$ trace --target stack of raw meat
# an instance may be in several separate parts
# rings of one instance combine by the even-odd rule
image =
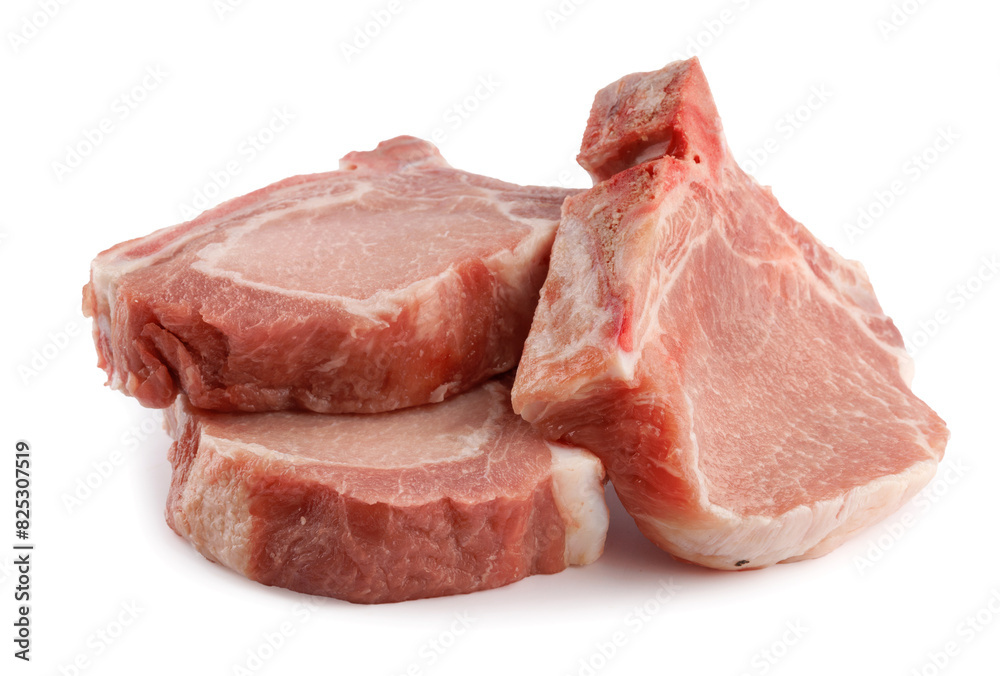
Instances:
[[[339,172],[291,178],[212,209],[195,220],[113,247],[95,259],[83,301],[110,384],[151,407],[166,407],[174,472],[166,511],[168,524],[207,557],[263,583],[360,602],[381,602],[474,591],[596,560],[602,551],[609,517],[602,494],[605,471],[644,534],[677,558],[721,569],[752,568],[821,555],[899,507],[932,477],[948,437],[944,423],[908,389],[913,368],[895,326],[883,314],[862,267],[824,247],[734,162],[700,65],[694,60],[628,76],[598,92],[578,159],[596,181],[588,191],[518,186],[452,169],[429,143],[404,136],[343,158]]]

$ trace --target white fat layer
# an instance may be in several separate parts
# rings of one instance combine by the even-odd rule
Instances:
[[[755,515],[741,516],[713,504],[709,510],[714,519],[703,528],[694,529],[688,524],[672,524],[651,516],[635,515],[640,528],[660,546],[677,557],[710,567],[724,569],[756,568],[779,563],[819,557],[833,550],[854,533],[883,519],[896,511],[930,481],[936,471],[937,460],[930,459],[912,465],[898,474],[885,476],[831,499],[798,506],[776,517]]]
[[[871,317],[879,319],[888,319],[884,313],[876,314],[857,305],[850,305],[837,298],[835,293],[815,279],[803,255],[798,255],[790,261],[800,269],[804,279],[811,279],[810,291],[822,296],[832,305],[843,309],[854,322],[860,331],[897,361],[900,375],[907,387],[911,386],[914,373],[913,358],[907,353],[904,347],[887,343],[875,334],[868,325],[867,319]],[[839,276],[834,276],[834,282],[839,292],[852,299],[856,295],[868,296],[874,299],[873,293],[860,284],[850,287],[845,286]],[[860,262],[843,259],[832,249],[827,246],[827,252],[835,259],[842,268],[850,269],[862,279],[867,281],[867,274]]]
[[[212,437],[220,453],[232,458],[237,454],[257,457],[276,466],[313,466],[318,463],[331,468],[349,469],[396,470],[429,469],[435,465],[468,461],[483,454],[488,441],[497,438],[501,420],[509,408],[506,398],[489,398],[483,402],[490,407],[484,420],[464,432],[447,437],[426,430],[425,437],[415,436],[408,440],[412,443],[428,445],[444,443],[447,452],[431,458],[420,454],[403,461],[385,455],[378,447],[384,447],[385,442],[363,440],[357,432],[349,433],[346,439],[333,434],[319,438],[307,431],[304,446],[314,441],[332,445],[345,444],[356,450],[348,460],[319,457],[295,450],[303,438],[290,431],[286,449],[277,450],[259,443],[239,439]],[[386,414],[398,419],[418,416],[432,427],[436,419],[421,414],[427,409],[411,408],[384,414],[353,416],[327,415],[331,432],[341,426],[352,427],[352,422],[385,420]],[[447,406],[459,404],[459,398],[453,398],[432,410],[446,412]],[[259,415],[280,416],[307,416],[313,419],[316,414],[286,413],[278,412]],[[392,444],[405,440],[392,436]],[[368,428],[368,434],[376,434],[374,428]],[[501,387],[493,382],[486,387]],[[475,396],[475,392],[463,396]]]
[[[220,260],[240,239],[288,212],[317,210],[334,204],[358,201],[365,193],[377,189],[369,183],[359,183],[351,192],[335,196],[324,195],[299,201],[284,209],[272,210],[247,220],[241,225],[229,228],[224,241],[208,244],[198,252],[198,259],[191,267],[211,277],[226,278],[240,285],[280,295],[336,303],[352,314],[378,322],[396,318],[404,307],[409,307],[415,297],[431,305],[439,298],[441,285],[453,277],[457,283],[457,274],[452,265],[437,275],[419,280],[401,289],[381,291],[366,299],[294,289],[247,279],[239,272],[220,267]],[[480,189],[478,199],[491,203],[512,222],[532,228],[514,250],[499,250],[485,261],[489,268],[503,277],[512,276],[508,271],[518,272],[524,277],[532,271],[519,263],[522,259],[531,257],[535,251],[547,250],[555,233],[556,223],[546,219],[529,219],[515,216],[508,205],[501,201],[493,190]],[[513,283],[523,285],[528,280],[514,278]]]
[[[221,447],[226,444],[201,434],[199,453],[195,459],[174,516],[175,525],[182,536],[193,544],[198,551],[211,560],[245,574],[248,566],[250,533],[252,524],[246,487],[233,473],[226,475],[211,471],[210,465],[231,454]]]
[[[106,336],[112,336],[111,327],[117,325],[116,310],[118,285],[121,278],[132,271],[146,267],[160,260],[169,258],[187,242],[203,233],[203,228],[194,228],[189,232],[174,240],[166,246],[146,256],[129,259],[122,255],[130,249],[98,256],[91,264],[92,287],[96,297],[98,306],[95,319],[99,330]],[[112,375],[112,380],[109,385],[117,389],[124,389],[125,383],[116,368]],[[172,226],[155,231],[135,244],[140,244],[159,236],[178,226]]]
[[[896,475],[882,478],[827,501],[802,505],[778,517],[740,516],[708,502],[705,478],[697,467],[699,447],[692,428],[686,454],[675,462],[686,466],[688,475],[696,478],[698,494],[704,510],[714,517],[704,528],[692,528],[691,524],[671,524],[659,515],[636,515],[644,532],[666,550],[682,558],[714,567],[734,569],[737,561],[747,560],[746,568],[824,555],[854,532],[891,514],[932,478],[937,463],[928,446],[928,459]],[[556,401],[584,400],[595,381],[632,376],[636,365],[624,357],[638,358],[647,344],[656,342],[663,333],[658,312],[677,279],[676,271],[684,268],[693,251],[698,250],[706,238],[720,226],[716,222],[692,239],[666,269],[658,269],[636,313],[634,351],[626,356],[615,345],[612,349],[595,329],[569,345],[545,345],[545,337],[532,333],[526,351],[534,351],[546,361],[569,361],[575,353],[594,346],[609,354],[607,371],[592,380],[577,382],[559,392]],[[836,264],[856,275],[859,281],[850,285],[848,276],[834,275],[835,291],[816,281],[802,254],[788,258],[785,264],[797,267],[801,278],[809,281],[807,292],[821,295],[828,303],[843,308],[864,334],[896,358],[903,381],[909,383],[912,376],[912,361],[902,348],[885,342],[868,327],[867,318],[885,316],[846,302],[837,293],[863,301],[872,294],[864,282],[867,278],[860,264],[842,258],[828,248]],[[564,262],[577,269],[589,257],[578,240],[577,228],[563,228],[562,240],[556,243]],[[555,401],[537,397],[528,383],[527,394],[519,401],[521,417],[533,423],[545,418]],[[569,277],[577,287],[574,297],[594,320],[591,325],[597,327],[605,309],[595,304],[596,295],[578,292],[589,284],[593,275],[582,273]],[[657,218],[676,211],[690,192],[680,186],[668,194]]]
[[[609,512],[605,501],[603,484],[604,469],[597,457],[586,450],[556,443],[548,443],[552,457],[552,478],[553,492],[557,507],[566,525],[566,565],[585,565],[596,561],[603,552],[609,521]]]
[[[418,306],[433,310],[440,304],[441,290],[448,283],[461,284],[453,265],[437,275],[419,280],[403,288],[379,292],[363,300],[349,297],[291,289],[246,279],[241,273],[219,267],[219,262],[228,250],[241,238],[287,212],[312,209],[360,199],[365,193],[375,189],[369,182],[359,182],[352,191],[336,196],[324,195],[302,200],[284,209],[277,209],[245,220],[243,224],[229,228],[223,241],[204,245],[191,267],[208,276],[228,279],[240,285],[284,296],[325,301],[338,305],[353,315],[384,323],[397,317],[404,307],[411,307],[415,298],[419,301]],[[517,289],[529,288],[531,275],[539,275],[535,264],[525,266],[523,261],[538,257],[550,249],[557,223],[552,220],[517,216],[512,211],[518,202],[505,202],[495,190],[470,187],[476,198],[492,204],[512,222],[531,228],[513,250],[501,249],[483,261],[503,282]],[[126,261],[117,253],[97,257],[92,266],[94,289],[108,305],[113,326],[118,282],[125,274],[170,257],[187,242],[217,227],[219,221],[209,221],[148,256]],[[142,243],[173,228],[165,228],[137,241]],[[429,333],[439,318],[435,315],[431,326],[421,324],[419,330]]]
[[[659,319],[659,310],[669,296],[678,277],[676,271],[684,269],[691,255],[700,249],[711,233],[719,231],[720,223],[716,221],[686,244],[682,254],[671,261],[666,269],[658,269],[655,274],[656,280],[647,287],[645,296],[636,313],[637,323],[631,371],[626,368],[628,364],[617,349],[612,357],[606,377],[616,378],[624,374],[634,374],[634,365],[646,344],[658,341],[663,332]],[[904,348],[887,343],[873,333],[866,321],[869,317],[885,319],[884,313],[876,314],[855,305],[848,304],[817,280],[797,245],[782,231],[783,237],[798,254],[785,260],[785,264],[796,267],[802,279],[809,280],[808,291],[817,293],[832,305],[843,308],[863,334],[897,360],[900,376],[909,387],[914,374],[913,361]],[[657,217],[662,221],[668,215],[676,212],[691,194],[687,186],[679,186],[664,198]],[[841,275],[834,275],[833,280],[839,292],[852,299],[857,296],[868,299],[873,297],[872,291],[862,283],[847,287]],[[865,283],[869,279],[860,262],[845,259],[830,247],[824,247],[841,269],[849,270]],[[563,354],[571,354],[586,345],[563,347]],[[667,230],[661,222],[657,229],[661,236]],[[580,295],[580,299],[593,299],[597,295]],[[741,253],[742,258],[749,257]],[[698,218],[696,213],[691,218]]]
[[[613,352],[611,357],[608,362],[606,377],[619,380],[630,381],[634,379],[636,367],[639,357],[639,352],[635,351],[630,352],[620,349],[618,349]]]

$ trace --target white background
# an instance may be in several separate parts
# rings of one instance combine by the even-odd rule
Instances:
[[[344,50],[388,0],[343,3],[245,1],[226,13],[212,0],[153,3],[99,0],[58,5],[51,19],[40,13],[43,1],[7,0],[1,15],[0,259],[4,293],[3,469],[0,474],[0,672],[18,674],[246,673],[447,674],[987,674],[1000,665],[1000,555],[996,477],[1000,464],[997,340],[1000,283],[981,260],[1000,254],[997,200],[999,5],[984,1],[923,2],[866,1],[570,2],[511,1],[486,3],[402,0],[390,22],[348,59]],[[840,253],[865,263],[883,305],[917,353],[915,390],[948,421],[953,435],[936,482],[909,506],[820,560],[740,573],[719,573],[677,563],[643,540],[616,502],[605,556],[593,566],[526,580],[496,591],[373,608],[332,601],[308,608],[309,597],[257,585],[204,560],[166,527],[162,513],[169,472],[158,414],[105,387],[79,301],[92,256],[112,244],[185,219],[182,209],[218,177],[211,204],[294,174],[330,170],[342,154],[403,133],[427,137],[440,127],[442,152],[454,166],[522,183],[589,185],[574,160],[594,92],[628,72],[654,69],[695,50],[699,52],[736,156],[773,190],[787,210]],[[13,446],[21,438],[33,447],[32,663],[13,659]],[[276,108],[295,117],[252,157],[242,144],[270,122]],[[67,173],[57,165],[106,118],[104,137]],[[291,634],[272,650],[265,637],[284,627]],[[461,635],[449,634],[458,613],[472,623]],[[877,197],[896,182],[898,194],[883,208]],[[860,234],[848,235],[861,210],[870,214]],[[218,178],[232,160],[239,172]]]

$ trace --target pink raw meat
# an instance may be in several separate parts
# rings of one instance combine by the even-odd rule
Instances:
[[[842,259],[783,211],[771,193],[739,169],[723,139],[719,118],[702,70],[695,58],[654,72],[629,75],[597,93],[579,160],[598,182],[591,190],[566,200],[547,278],[517,375],[513,399],[515,409],[550,437],[591,449],[602,459],[620,498],[646,536],[677,558],[720,569],[751,568],[826,554],[852,534],[892,513],[930,480],[944,451],[948,435],[944,422],[909,389],[913,365],[891,320],[883,313],[861,264]]]
[[[349,153],[341,162],[341,171],[290,178],[211,209],[194,220],[113,247],[96,257],[84,293],[84,314],[94,318],[94,339],[110,385],[137,398],[146,407],[167,407],[181,391],[198,407],[216,410],[264,411],[297,408],[326,412],[375,412],[439,401],[516,365],[544,276],[561,203],[569,191],[556,188],[522,187],[450,168],[433,145],[407,136],[381,143],[375,151]]]
[[[602,552],[609,517],[603,496],[603,469],[597,458],[585,450],[549,443],[511,411],[509,386],[492,381],[444,402],[387,413],[330,415],[309,412],[217,413],[195,410],[181,396],[167,412],[167,426],[176,441],[170,452],[174,472],[166,513],[168,524],[202,554],[260,583],[362,603],[377,603],[469,592],[504,585],[532,574],[558,572],[568,565],[592,563]]]

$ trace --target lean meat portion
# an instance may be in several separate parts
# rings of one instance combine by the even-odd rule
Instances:
[[[377,603],[469,592],[508,584],[531,574],[550,573],[594,561],[602,552],[609,517],[603,494],[604,470],[595,456],[584,450],[546,441],[511,410],[509,386],[495,380],[441,403],[380,414],[327,415],[309,412],[221,413],[193,409],[181,395],[167,412],[167,427],[176,441],[171,450],[173,477],[166,512],[168,524],[206,557],[261,583],[363,603]]]
[[[95,258],[83,300],[84,314],[94,318],[94,338],[111,386],[137,398],[146,407],[167,407],[181,391],[200,408],[231,411],[262,411],[298,408],[324,412],[376,412],[440,401],[516,365],[542,284],[562,200],[572,191],[557,188],[523,187],[450,168],[432,144],[406,136],[381,143],[375,151],[348,153],[339,171],[290,178],[216,207],[193,220],[111,248]]]
[[[591,190],[566,200],[547,278],[513,389],[514,409],[550,437],[593,450],[603,462],[624,505],[650,540],[680,559],[722,569],[752,568],[825,554],[855,532],[891,514],[931,479],[949,436],[943,421],[909,389],[913,367],[897,329],[883,312],[861,264],[840,258],[782,210],[772,194],[739,169],[724,141],[716,108],[697,59],[672,64],[658,72],[629,75],[597,93],[579,159],[598,182]]]

